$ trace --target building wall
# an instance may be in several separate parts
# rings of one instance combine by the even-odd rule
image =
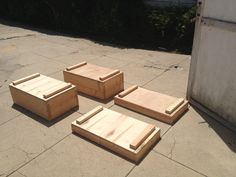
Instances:
[[[236,5],[236,0],[225,0],[222,5],[222,0],[206,0],[199,4],[198,12],[199,16],[196,20],[195,36],[194,39],[192,56],[190,70],[188,89],[188,97],[191,103],[197,102],[200,108],[219,121],[230,127],[235,126],[232,129],[236,131],[236,61],[236,13],[235,9]]]

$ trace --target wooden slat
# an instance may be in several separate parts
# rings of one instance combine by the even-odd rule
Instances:
[[[119,70],[115,70],[105,75],[99,77],[100,81],[101,79],[102,81],[107,79],[121,72]]]
[[[76,120],[76,123],[80,125],[82,124],[89,119],[104,109],[103,108],[102,106],[97,106],[97,107],[85,114]]]
[[[19,84],[27,81],[40,76],[40,74],[38,73],[34,73],[36,74],[33,74],[18,80],[12,82],[14,86],[15,85],[18,85]]]
[[[132,86],[122,92],[117,95],[122,98],[132,92],[138,88],[138,87],[139,86],[136,85]]]
[[[82,66],[87,64],[87,62],[85,61],[80,63],[66,68],[67,71],[69,71]]]
[[[184,99],[182,98],[181,98],[177,100],[166,109],[165,112],[169,114],[173,113],[178,107],[184,103]]]
[[[55,87],[55,88],[52,89],[54,90],[51,90],[48,92],[44,94],[43,95],[44,98],[48,98],[58,93],[71,87],[73,85],[69,84],[66,84],[68,85],[60,86],[60,85]]]
[[[150,124],[149,124],[137,137],[138,138],[135,138],[133,142],[130,144],[130,148],[134,149],[135,150],[150,136],[155,129],[155,126]]]

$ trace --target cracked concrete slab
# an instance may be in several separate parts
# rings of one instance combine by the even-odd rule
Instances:
[[[147,83],[154,79],[156,77],[163,72],[163,70],[150,68],[146,68],[145,65],[137,63],[131,63],[119,69],[124,72],[125,77],[124,80],[128,83],[137,85],[142,86]]]
[[[64,63],[68,66],[72,65],[77,64],[84,61],[90,62],[91,60],[95,60],[99,57],[98,56],[90,55],[92,54],[84,53],[79,51],[71,54],[70,54],[58,57],[53,58],[53,60],[58,61]]]
[[[97,176],[103,176],[124,177],[127,173],[133,166],[133,164],[126,160],[86,140],[81,138],[76,135],[72,134],[52,148],[36,159],[32,161],[28,164],[19,170],[22,174],[27,176],[42,177],[52,176],[59,177],[63,177],[68,176],[73,177],[84,176],[88,177]]]
[[[18,110],[12,109],[13,102],[11,96],[9,92],[5,92],[0,94],[0,111],[1,115],[0,122],[0,126],[10,120],[20,115],[20,112],[16,111]]]
[[[102,56],[100,57],[99,57],[95,59],[90,61],[91,64],[94,64],[100,66],[107,67],[113,69],[120,69],[122,72],[122,68],[126,66],[131,62],[127,61],[123,61],[111,58],[112,57]]]
[[[26,163],[30,161],[30,160],[49,148],[56,143],[66,136],[72,132],[70,126],[71,122],[81,115],[76,112],[70,112],[61,116],[53,122],[49,122],[34,114],[27,111],[23,109],[19,109],[23,114],[0,126],[0,173],[9,174]]]
[[[47,58],[53,58],[61,56],[64,56],[72,53],[77,51],[76,49],[70,48],[63,45],[47,43],[44,43],[46,44],[35,49],[34,50],[33,52],[41,56],[43,56]]]
[[[216,177],[225,176],[231,177],[235,176],[235,172],[234,168],[236,163],[236,158],[235,154],[236,150],[236,134],[232,132],[204,114],[198,112],[191,107],[190,110],[168,131],[154,150],[162,154],[167,157],[172,159],[208,176],[212,176]]]
[[[149,177],[153,176],[158,177],[182,177],[186,176],[197,177],[202,177],[204,176],[180,164],[176,163],[173,161],[163,156],[152,151],[147,156],[143,161],[143,162],[135,167],[129,175],[129,177]]]
[[[17,172],[12,173],[14,174],[9,175],[9,177],[27,177],[25,176],[20,173],[16,171]]]
[[[45,75],[49,75],[53,73],[62,70],[56,65],[60,65],[60,63],[58,64],[54,62],[49,62],[45,61],[45,62],[33,64],[29,66],[17,65],[13,65],[12,67],[17,69],[13,71],[14,70],[8,70],[8,71],[3,73],[5,77],[1,82],[0,85],[0,93],[7,91],[8,91],[8,85],[13,81],[32,74],[37,73],[43,74]],[[66,66],[62,65],[61,65],[62,67],[60,68],[64,68]],[[49,66],[51,65],[52,67]]]
[[[150,82],[143,86],[145,88],[162,93],[177,97],[186,97],[187,88],[188,76],[188,69],[186,65],[188,65],[185,63],[189,63],[189,61],[185,61],[185,62],[171,67],[167,70],[162,73],[157,77]]]
[[[43,57],[37,55],[30,52],[31,53],[21,53],[15,56],[7,57],[0,57],[0,92],[7,91],[8,89],[8,85],[13,81],[22,77],[38,72],[42,74],[48,74],[54,72],[56,71],[54,70],[59,70],[65,67],[66,65],[59,62],[53,61],[51,61]]]

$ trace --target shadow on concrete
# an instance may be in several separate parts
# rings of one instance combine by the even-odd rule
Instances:
[[[205,113],[201,111],[196,107],[193,105],[192,104],[193,109],[206,121],[198,123],[201,124],[207,123],[209,128],[213,129],[219,136],[224,142],[232,151],[236,153],[236,132],[235,132],[223,125],[219,122]],[[210,139],[209,140],[210,142]]]
[[[155,50],[159,51],[168,52],[180,53],[185,54],[189,54],[191,53],[191,49],[186,49],[187,47],[186,46],[181,48],[177,47],[172,48],[167,46],[162,47],[162,44],[154,44],[139,42],[134,42],[136,41],[130,42],[128,41],[115,39],[111,37],[101,37],[93,35],[87,35],[81,34],[71,31],[64,31],[57,29],[46,29],[38,27],[35,27],[31,25],[25,24],[18,22],[10,21],[2,19],[0,19],[0,24],[2,24],[14,27],[19,27],[24,29],[36,31],[42,33],[49,35],[60,36],[75,38],[74,41],[76,41],[76,38],[82,38],[104,46],[108,46],[121,49],[131,49],[129,48],[136,49]]]
[[[77,94],[80,98],[80,96],[83,97],[84,97],[91,100],[102,103],[102,104],[106,104],[113,100],[113,98],[116,94],[107,99],[103,99],[105,100],[97,98],[96,98],[80,92]]]
[[[26,109],[16,104],[13,104],[12,107],[14,109],[29,117],[38,122],[44,125],[45,126],[50,127],[59,122],[65,118],[69,116],[78,110],[78,107],[76,107],[67,112],[60,116],[50,121],[45,119]]]
[[[94,145],[99,147],[113,154],[114,155],[118,156],[123,159],[129,161],[131,163],[136,164],[134,165],[139,165],[145,158],[150,152],[158,143],[161,139],[160,139],[155,143],[151,146],[150,150],[146,152],[140,160],[136,162],[133,161],[124,156],[121,156],[123,155],[116,153],[118,152],[113,151],[107,147],[106,147],[95,142],[80,135],[74,132],[72,132],[72,134],[88,142],[93,144]]]
[[[93,42],[104,46],[108,46],[121,49],[133,48],[135,48],[127,43],[115,40],[102,37],[95,36],[89,35],[75,34],[77,33],[73,32],[58,31],[51,29],[47,29],[36,27],[29,25],[17,22],[4,20],[5,19],[0,19],[0,24],[1,24],[13,27],[23,28],[23,29],[35,31],[49,35],[55,36],[59,36],[75,38],[74,41],[78,40],[76,38],[81,38],[89,40]]]

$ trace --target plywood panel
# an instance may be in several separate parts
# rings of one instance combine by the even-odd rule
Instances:
[[[156,143],[160,137],[160,129],[153,125],[153,131],[147,136],[138,142],[136,149],[130,147],[134,140],[138,141],[137,140],[142,134],[150,124],[137,120],[133,118],[111,110],[104,108],[99,107],[91,111],[96,113],[91,117],[81,124],[76,121],[72,122],[72,131],[77,133],[85,137],[114,151],[127,158],[136,162],[140,160],[148,151],[152,145]],[[89,112],[85,117],[90,115]],[[78,120],[81,121],[80,117]]]
[[[176,121],[179,117],[188,107],[188,103],[186,100],[180,99],[183,100],[181,103],[179,98],[174,97],[159,93],[135,86],[133,86],[116,96],[114,100],[116,105],[117,104],[130,109],[141,113],[170,124]]]

